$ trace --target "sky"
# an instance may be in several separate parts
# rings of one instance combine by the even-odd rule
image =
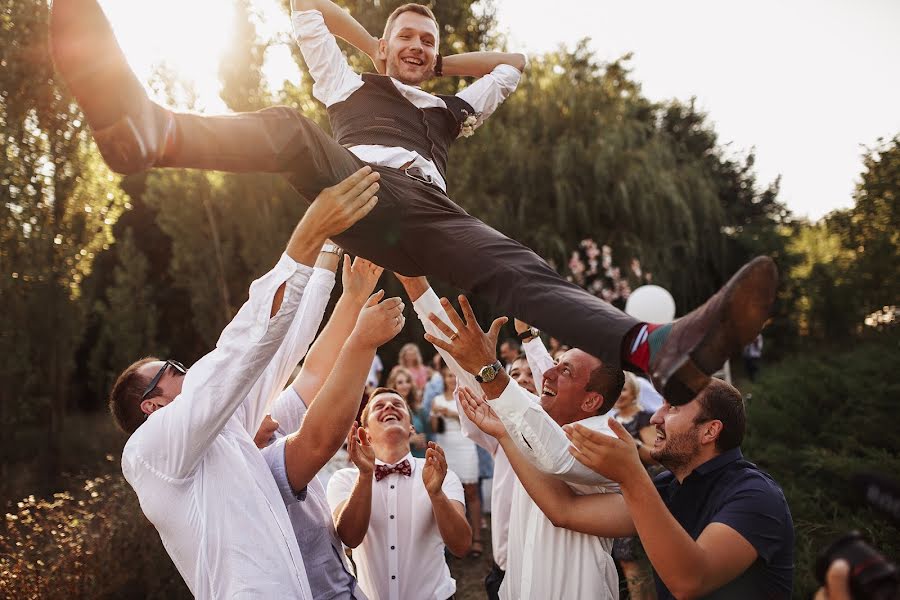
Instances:
[[[495,0],[500,28],[508,37],[510,49],[536,55],[588,37],[599,60],[613,60],[631,51],[634,78],[642,83],[644,94],[652,100],[695,99],[717,130],[720,142],[738,157],[755,150],[757,178],[761,188],[781,175],[781,200],[798,216],[817,219],[834,209],[852,205],[852,192],[861,172],[863,148],[900,132],[900,0],[758,0],[740,3],[717,0],[658,1],[558,0]],[[145,78],[153,63],[164,57],[182,74],[196,81],[207,111],[223,110],[224,106],[216,96],[218,57],[227,44],[232,3],[227,0],[157,0],[152,10],[137,10],[127,0],[100,0],[133,67]],[[261,35],[287,34],[289,22],[276,0],[253,0],[261,15]],[[265,71],[273,82],[300,77],[286,45],[270,48]]]

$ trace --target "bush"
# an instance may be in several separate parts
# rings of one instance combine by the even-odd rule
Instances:
[[[900,557],[900,530],[885,517],[865,505],[859,486],[853,483],[854,476],[863,473],[880,474],[896,481],[900,480],[900,437],[896,433],[896,403],[900,395],[900,355],[897,351],[900,334],[895,330],[881,333],[847,348],[815,351],[789,358],[765,371],[752,389],[747,438],[743,445],[745,455],[773,476],[783,488],[792,512],[795,528],[795,574],[794,597],[809,598],[816,588],[814,565],[816,555],[834,539],[850,529],[860,530],[867,539],[889,557]]]
[[[187,588],[165,551],[156,531],[143,515],[135,494],[122,476],[110,474],[86,481],[83,487],[75,491],[54,494],[52,499],[38,500],[31,496],[17,504],[17,511],[5,514],[5,524],[0,530],[0,598],[191,598]]]

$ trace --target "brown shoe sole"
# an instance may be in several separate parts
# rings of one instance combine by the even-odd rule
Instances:
[[[770,316],[776,295],[778,273],[774,261],[768,257],[757,257],[740,269],[720,292],[695,312],[712,311],[711,315],[706,316],[701,314],[700,319],[707,321],[707,330],[700,340],[688,348],[678,348],[680,356],[673,356],[669,361],[665,355],[661,355],[656,367],[651,369],[654,381],[669,404],[678,405],[690,402],[709,382],[711,375],[720,369],[729,358],[757,336]],[[692,313],[675,322],[674,327],[690,325]],[[669,363],[664,367],[658,364],[662,362]],[[679,336],[672,340],[677,344]]]

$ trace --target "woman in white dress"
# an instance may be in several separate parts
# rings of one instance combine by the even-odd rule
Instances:
[[[456,376],[445,366],[440,370],[444,381],[444,393],[434,397],[431,409],[431,425],[437,442],[445,452],[448,468],[457,474],[463,484],[468,518],[473,534],[473,543],[469,554],[472,558],[481,556],[484,550],[481,538],[481,503],[479,491],[479,478],[478,457],[475,443],[463,435],[456,403],[453,397],[453,391],[457,387]]]

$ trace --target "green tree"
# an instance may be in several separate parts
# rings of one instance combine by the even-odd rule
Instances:
[[[0,343],[5,358],[0,377],[4,423],[36,418],[46,425],[51,474],[57,467],[74,355],[84,331],[84,307],[80,297],[82,279],[90,272],[95,255],[111,242],[110,229],[123,208],[124,196],[115,189],[115,180],[90,143],[78,109],[55,78],[48,51],[48,6],[45,1],[0,1],[0,130],[4,159],[0,165],[0,263],[0,297],[5,298]]]

